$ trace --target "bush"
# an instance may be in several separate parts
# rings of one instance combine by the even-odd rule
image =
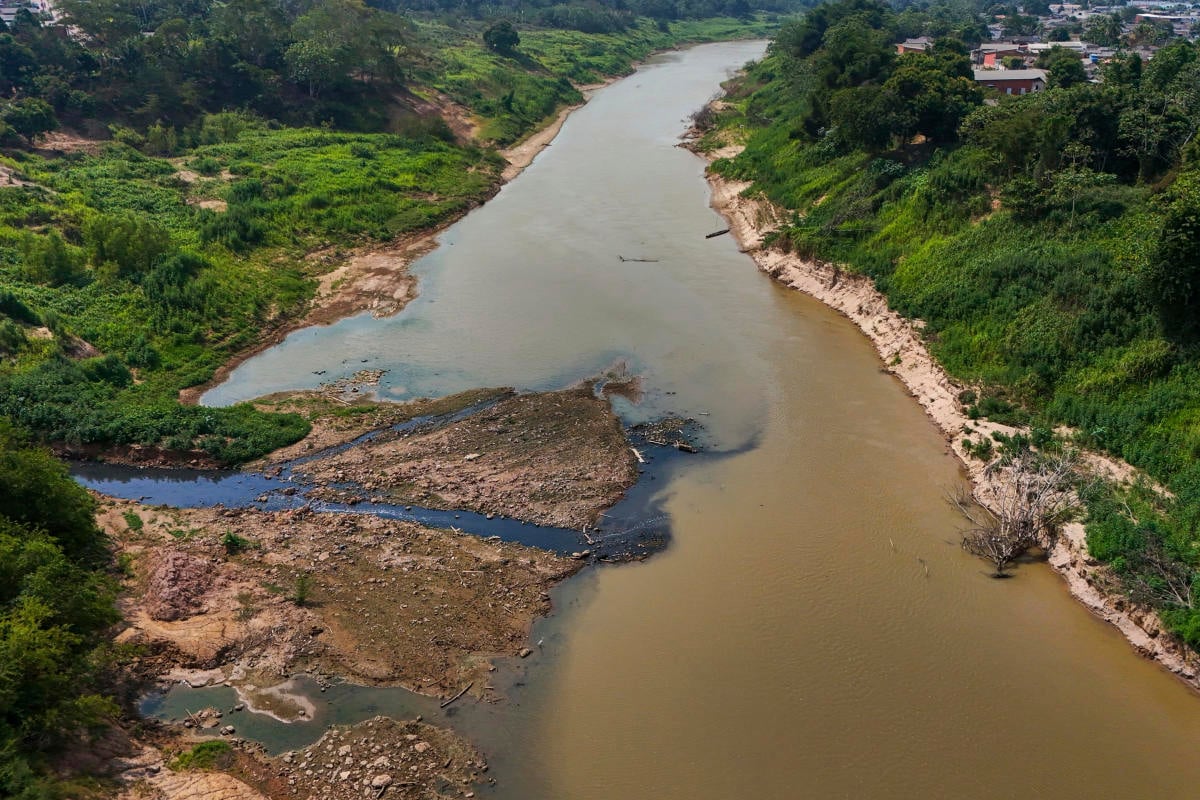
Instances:
[[[182,753],[170,762],[169,768],[175,771],[204,770],[220,769],[227,766],[232,762],[233,750],[229,743],[219,740],[213,740],[198,743],[189,750]]]
[[[238,535],[232,531],[226,531],[221,538],[221,543],[225,550],[227,555],[235,555],[244,551],[252,546],[252,541]]]

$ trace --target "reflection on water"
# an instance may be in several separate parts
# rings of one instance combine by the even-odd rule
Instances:
[[[422,294],[405,312],[387,321],[357,317],[327,328],[303,331],[245,364],[204,399],[214,405],[310,384],[313,369],[339,376],[367,366],[387,369],[392,396],[439,394],[480,386],[557,387],[622,359],[643,376],[648,400],[630,414],[701,413],[720,449],[758,444],[721,460],[686,462],[662,490],[675,540],[666,552],[644,563],[589,571],[556,592],[559,611],[534,632],[545,648],[518,665],[509,701],[490,713],[455,718],[490,756],[499,797],[587,800],[774,798],[1187,798],[1200,787],[1200,704],[1182,685],[1134,654],[1119,636],[1069,599],[1058,578],[1042,565],[1023,567],[1014,581],[996,582],[955,544],[957,521],[941,497],[960,475],[941,438],[850,324],[812,301],[771,285],[727,237],[702,238],[724,224],[708,208],[700,161],[673,146],[686,118],[733,68],[762,51],[761,43],[704,46],[658,59],[628,79],[598,93],[524,175],[443,237],[443,246],[416,266]],[[656,263],[622,262],[617,256],[659,259]]]

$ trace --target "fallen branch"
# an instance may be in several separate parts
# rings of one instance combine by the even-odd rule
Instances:
[[[439,708],[446,708],[464,695],[468,691],[472,688],[474,681],[471,681],[453,697],[441,703]]]

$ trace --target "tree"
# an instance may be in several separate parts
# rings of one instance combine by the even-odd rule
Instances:
[[[44,237],[37,237],[29,233],[22,244],[23,271],[28,278],[37,283],[57,286],[78,283],[84,280],[85,274],[82,268],[82,261],[66,243],[58,231],[52,230]]]
[[[1119,44],[1123,28],[1122,20],[1118,14],[1091,17],[1086,23],[1081,37],[1083,41],[1103,47],[1112,47]]]
[[[72,560],[81,560],[98,557],[104,544],[93,518],[95,507],[91,497],[72,480],[65,467],[45,450],[32,446],[27,436],[20,434],[7,423],[0,420],[0,516],[21,524],[35,527],[52,537]]]
[[[10,34],[3,32],[0,36],[0,93],[8,95],[17,87],[27,86],[38,68],[37,59],[29,47],[19,42]]]
[[[1180,178],[1171,189],[1173,198],[1167,208],[1146,279],[1147,287],[1161,322],[1167,333],[1181,339],[1193,339],[1200,335],[1200,181],[1194,171]]]
[[[898,65],[883,86],[885,101],[891,109],[890,120],[896,132],[905,139],[920,133],[933,142],[947,142],[956,140],[959,123],[975,107],[982,103],[982,91],[972,79],[970,61],[966,56],[939,41],[929,52],[904,55],[897,61]]]
[[[1005,17],[1002,28],[1004,35],[1009,37],[1018,36],[1029,36],[1035,34],[1038,28],[1038,21],[1035,17],[1016,14],[1011,14]]]
[[[1087,81],[1087,75],[1080,58],[1074,51],[1064,47],[1056,46],[1040,54],[1036,63],[1037,67],[1047,70],[1050,88],[1067,88]]]
[[[976,506],[961,492],[949,499],[972,525],[962,534],[962,547],[968,552],[991,562],[995,570],[993,578],[1006,578],[1005,569],[1017,558],[1034,547],[1048,549],[1053,546],[1060,528],[1076,511],[1079,502],[1072,490],[1079,458],[1075,451],[1065,451],[1059,456],[1025,450],[1009,452],[993,461],[985,470],[990,479],[982,490],[984,505]]]
[[[519,34],[508,20],[500,20],[487,28],[484,32],[482,37],[486,46],[493,51],[508,56],[513,55],[520,42]]]
[[[149,273],[153,268],[171,249],[170,233],[152,220],[141,216],[124,216],[120,217],[99,217],[85,227],[85,238],[92,264],[96,267],[110,270],[118,277],[137,279]]]
[[[14,131],[29,140],[43,133],[56,129],[58,125],[58,121],[51,106],[43,100],[35,98],[25,98],[10,103],[0,111],[0,119]]]
[[[66,736],[115,716],[115,705],[96,694],[97,684],[93,653],[107,627],[117,620],[112,583],[99,567],[105,554],[103,537],[94,524],[92,500],[47,451],[33,446],[5,423],[0,423],[0,796],[30,798],[59,796],[43,789],[38,773],[38,755]]]
[[[840,138],[850,147],[873,153],[884,149],[890,142],[894,132],[892,127],[891,110],[887,105],[887,96],[880,86],[868,85],[840,90],[832,96],[830,104],[830,117]]]
[[[288,67],[288,73],[291,80],[306,87],[310,98],[316,98],[323,89],[335,82],[342,74],[335,49],[327,43],[315,40],[302,40],[293,43],[287,49],[284,56]]]

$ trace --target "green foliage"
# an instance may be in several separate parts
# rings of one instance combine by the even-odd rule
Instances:
[[[225,550],[227,555],[235,555],[242,552],[251,547],[253,543],[249,540],[231,531],[226,531],[221,538],[221,543]]]
[[[43,133],[53,130],[58,127],[58,121],[51,106],[43,100],[36,98],[26,98],[8,103],[0,108],[0,120],[10,129],[28,140]]]
[[[1086,82],[1088,77],[1078,54],[1069,48],[1055,46],[1039,55],[1035,66],[1048,70],[1049,86],[1053,88],[1069,88]]]
[[[52,230],[45,236],[25,235],[22,245],[22,258],[25,277],[33,282],[56,286],[85,282],[88,276],[83,269],[83,261],[76,249],[69,246],[58,231]]]
[[[491,50],[504,55],[513,55],[521,41],[519,35],[508,20],[500,20],[487,28],[483,34],[483,42]]]
[[[123,518],[127,526],[130,531],[138,532],[142,530],[144,526],[144,522],[139,514],[133,511],[127,511],[123,513]]]
[[[900,33],[900,15],[860,0],[839,0],[784,28],[770,57],[750,70],[735,110],[717,123],[749,129],[744,153],[714,166],[722,174],[754,182],[754,188],[794,213],[771,244],[869,275],[902,315],[923,320],[928,347],[951,374],[988,390],[962,399],[969,416],[1016,424],[1039,423],[1028,439],[1000,441],[970,436],[966,446],[976,457],[1050,441],[1053,427],[1071,425],[1081,443],[1111,451],[1167,485],[1175,497],[1096,495],[1089,499],[1089,547],[1094,556],[1113,565],[1133,596],[1158,607],[1167,626],[1200,649],[1200,614],[1190,592],[1200,575],[1200,322],[1200,167],[1190,143],[1200,123],[1200,48],[1188,42],[1164,47],[1147,66],[1135,57],[1118,57],[1105,67],[1103,84],[1083,83],[1075,54],[1052,49],[1041,62],[1053,74],[1049,90],[985,105],[964,94],[946,106],[954,80],[967,80],[958,46],[940,42],[924,54],[903,56],[876,71],[862,68],[879,51],[866,29]]]
[[[231,762],[233,751],[229,743],[221,740],[212,740],[198,743],[190,749],[180,754],[170,762],[169,768],[175,771],[187,771],[194,770],[199,771],[216,769],[226,766]]]
[[[68,738],[104,723],[117,713],[113,703],[100,696],[94,655],[105,631],[116,619],[113,582],[103,573],[104,541],[93,520],[91,499],[47,452],[29,446],[26,440],[4,424],[0,424],[0,666],[0,796],[37,796],[52,790],[44,760],[47,751]]]
[[[310,603],[313,586],[312,579],[310,575],[306,573],[301,573],[296,577],[291,591],[288,598],[298,606],[304,607]]]

